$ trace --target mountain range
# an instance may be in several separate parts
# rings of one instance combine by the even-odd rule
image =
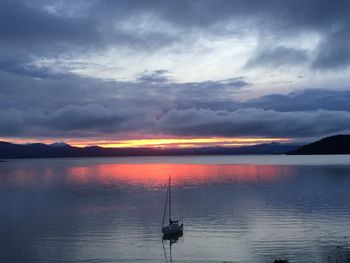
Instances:
[[[213,147],[191,148],[174,148],[170,149],[166,148],[106,148],[98,146],[80,147],[75,147],[63,142],[59,142],[51,144],[34,143],[30,144],[16,144],[8,142],[0,142],[0,159],[25,158],[53,158],[76,157],[105,157],[128,156],[161,156],[166,155],[170,156],[181,155],[218,155],[251,154],[279,154],[300,155],[323,154],[350,154],[350,135],[334,135],[302,146],[295,144],[286,144],[276,143],[262,144],[250,146],[234,147]]]
[[[175,148],[171,149],[157,148],[107,148],[96,146],[91,146],[82,148],[69,145],[61,142],[48,145],[40,143],[26,144],[15,144],[7,142],[0,142],[0,159],[23,158],[47,158],[70,157],[102,157],[125,156],[150,156],[173,155],[219,155],[242,154],[281,154],[298,149],[298,145],[290,144],[282,144],[278,143],[262,144],[252,146],[234,147],[214,147],[192,148]]]

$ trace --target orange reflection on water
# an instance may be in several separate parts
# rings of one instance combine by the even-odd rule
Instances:
[[[290,166],[268,165],[215,164],[168,164],[160,163],[158,164],[101,164],[92,166],[74,167],[68,169],[68,178],[70,182],[81,184],[84,183],[112,184],[123,184],[138,185],[148,187],[162,187],[167,184],[169,174],[172,174],[172,181],[174,186],[192,185],[201,184],[217,183],[262,182],[269,182],[277,180],[280,176],[287,176],[292,174],[292,169]]]

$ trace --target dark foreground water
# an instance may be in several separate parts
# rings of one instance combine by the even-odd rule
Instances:
[[[279,257],[286,258],[293,262],[329,262],[337,245],[348,247],[350,232],[350,156],[217,156],[211,157],[94,158],[10,160],[0,164],[0,262],[20,263],[26,262],[164,262],[171,259],[175,262],[270,262]],[[170,247],[169,241],[162,242],[160,229],[168,174],[173,175],[173,215],[184,219],[185,235]]]

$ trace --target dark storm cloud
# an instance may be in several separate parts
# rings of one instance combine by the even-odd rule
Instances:
[[[218,82],[178,83],[168,82],[154,83],[105,81],[68,75],[60,78],[50,78],[39,80],[26,76],[19,78],[16,74],[0,73],[0,100],[4,102],[0,107],[0,136],[41,138],[46,137],[74,138],[95,137],[107,138],[126,133],[130,134],[194,136],[253,136],[300,137],[319,136],[350,131],[350,109],[346,102],[350,100],[350,91],[311,90],[283,95],[271,95],[244,102],[239,102],[228,98],[228,89],[238,89],[233,87],[227,88],[225,82],[245,81],[242,77],[233,78],[227,81]]]
[[[213,81],[204,81],[200,82],[180,83],[182,84],[174,83],[169,83],[168,87],[162,87],[161,89],[172,96],[177,101],[177,105],[180,107],[188,103],[189,107],[194,107],[194,102],[201,103],[199,102],[217,101],[221,101],[227,98],[231,97],[239,92],[244,88],[253,84],[247,81],[246,81],[244,77],[236,77],[228,79]],[[169,92],[169,88],[172,90]]]
[[[222,110],[231,112],[236,111],[242,108],[252,108],[266,110],[273,110],[277,112],[310,112],[319,110],[336,111],[343,111],[350,112],[350,90],[313,89],[307,89],[294,92],[287,94],[272,94],[259,97],[243,102],[222,99],[218,100],[209,100],[207,101],[203,100],[197,101],[193,100],[187,103],[183,103],[181,109],[186,109],[190,108],[203,109],[214,111],[218,111]]]
[[[0,31],[1,37],[0,44],[8,48],[16,48],[29,50],[37,52],[41,54],[48,52],[53,54],[58,51],[62,51],[61,49],[57,50],[62,44],[72,44],[88,46],[92,42],[94,42],[99,39],[97,34],[96,25],[93,21],[85,17],[79,17],[57,16],[49,13],[41,6],[37,6],[28,1],[17,1],[19,0],[10,1],[2,0],[0,12]]]
[[[305,1],[299,0],[270,0],[266,1],[252,0],[248,1],[244,0],[220,0],[216,1],[206,0],[196,0],[192,1],[182,0],[174,2],[164,1],[131,1],[125,0],[123,1],[102,1],[98,3],[98,9],[105,13],[122,15],[127,10],[132,14],[141,14],[147,12],[152,12],[163,19],[171,22],[176,25],[191,27],[210,27],[222,22],[226,22],[237,18],[247,20],[253,20],[263,22],[263,26],[268,25],[277,28],[294,28],[301,29],[305,27],[314,28],[322,28],[327,27],[336,20],[347,20],[346,16],[349,9],[349,3],[345,0],[336,1],[316,0]],[[270,23],[273,21],[278,23]]]
[[[17,74],[18,75],[29,76],[39,78],[45,78],[50,76],[54,77],[58,77],[60,76],[56,73],[57,74],[51,74],[51,68],[47,67],[40,67],[40,68],[30,65],[30,61],[26,58],[26,56],[16,58],[11,56],[5,55],[0,57],[0,71]]]
[[[225,36],[240,34],[255,34],[261,39],[273,39],[271,44],[265,45],[263,50],[259,49],[251,60],[260,63],[265,62],[270,65],[297,64],[304,61],[306,57],[303,51],[284,47],[278,41],[295,36],[299,36],[304,33],[314,33],[320,35],[320,42],[314,53],[314,58],[311,62],[314,69],[333,69],[338,70],[348,66],[350,62],[350,53],[347,48],[350,40],[350,2],[345,0],[330,1],[326,0],[273,0],[261,1],[255,0],[179,1],[78,1],[73,3],[69,1],[38,1],[2,0],[0,12],[0,49],[6,49],[16,57],[15,53],[25,50],[32,56],[58,56],[66,53],[83,52],[90,48],[102,50],[107,47],[122,45],[150,51],[170,44],[179,41],[190,39],[193,34]]]
[[[232,112],[224,111],[216,111],[192,109],[186,110],[173,110],[167,113],[160,122],[160,126],[164,132],[184,136],[188,135],[199,136],[253,136],[300,137],[324,136],[324,135],[337,133],[345,131],[350,131],[350,113],[345,111],[326,111],[322,110],[312,111],[286,112],[279,112],[272,110],[252,109],[248,108],[243,110],[237,110]]]
[[[312,67],[315,69],[323,70],[336,69],[340,70],[346,68],[350,63],[350,31],[347,24],[326,36],[322,41],[318,47],[317,50],[318,55],[314,61],[313,60]]]
[[[158,44],[167,43],[171,37],[165,32],[161,34],[156,32],[139,32],[124,28],[123,26],[126,20],[134,15],[141,15],[143,12],[135,12],[122,4],[118,7],[108,11],[104,9],[105,4],[104,1],[77,1],[73,3],[70,1],[37,1],[36,2],[21,0],[1,0],[0,19],[0,30],[1,38],[0,42],[3,46],[22,48],[44,56],[46,51],[52,55],[56,52],[69,52],[79,50],[85,50],[91,48],[102,48],[114,44],[142,46],[147,48],[156,46]],[[54,11],[49,11],[51,6]]]
[[[92,52],[100,51],[112,46],[127,46],[136,49],[153,49],[157,47],[163,46],[173,41],[172,36],[166,33],[152,32],[137,32],[123,28],[124,19],[128,17],[129,12],[124,10],[118,15],[112,13],[102,14],[99,11],[104,4],[99,1],[77,1],[73,3],[69,1],[36,1],[14,0],[0,0],[0,68],[4,71],[12,72],[26,75],[30,74],[41,77],[41,72],[37,69],[32,73],[30,66],[37,58],[54,58],[65,55],[72,56]],[[53,11],[49,12],[49,6],[60,5]],[[75,12],[70,11],[75,6]]]
[[[292,111],[312,111],[320,109],[328,110],[333,111],[350,111],[350,90],[340,90],[318,89],[310,89],[296,92],[292,92],[286,95],[278,94],[274,94],[265,96],[255,99],[251,100],[246,103],[246,106],[264,109],[265,110],[273,110],[285,112]]]
[[[152,13],[158,19],[169,22],[175,27],[190,32],[194,29],[199,29],[210,34],[222,35],[239,34],[248,28],[252,32],[256,31],[261,38],[274,38],[273,43],[266,47],[264,51],[260,51],[262,55],[279,64],[284,63],[290,64],[304,62],[305,56],[304,51],[281,49],[278,44],[279,39],[287,38],[300,35],[304,33],[317,33],[322,39],[315,52],[312,68],[319,69],[338,69],[349,66],[350,55],[347,47],[350,40],[350,30],[348,26],[350,22],[350,2],[346,0],[331,1],[327,0],[311,0],[307,1],[299,0],[272,0],[264,1],[252,0],[248,1],[242,0],[229,1],[225,0],[217,1],[204,0],[202,1],[178,1],[174,2],[164,1],[120,1],[105,1],[100,6],[101,10],[107,10],[111,13],[116,12],[121,13],[126,9],[132,14]],[[276,56],[281,53],[287,57],[276,60]],[[226,27],[231,23],[232,27]]]
[[[136,76],[134,81],[112,81],[83,77],[66,72],[57,72],[55,65],[45,67],[34,64],[38,58],[49,59],[64,56],[72,57],[84,54],[102,53],[110,48],[129,48],[133,51],[148,54],[169,46],[184,42],[192,46],[197,36],[208,39],[252,34],[259,42],[253,56],[247,59],[247,67],[274,67],[310,64],[312,70],[342,70],[350,65],[349,43],[350,39],[350,1],[302,0],[261,0],[143,1],[40,1],[0,0],[0,136],[27,137],[71,137],[116,136],[121,133],[180,135],[185,136],[273,136],[286,137],[321,136],[350,130],[350,92],[337,90],[309,90],[285,95],[274,94],[242,102],[233,100],[234,95],[254,84],[242,76],[234,76],[230,79],[201,81],[188,83],[176,83],[171,74],[164,69],[144,72]],[[293,38],[305,38],[314,33],[319,39],[314,50],[306,50],[285,44]]]

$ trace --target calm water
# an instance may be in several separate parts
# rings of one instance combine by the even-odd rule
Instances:
[[[0,262],[152,262],[165,262],[171,258],[173,262],[270,262],[279,257],[286,258],[293,262],[325,262],[338,245],[348,247],[350,239],[350,156],[217,156],[205,157],[89,158],[12,160],[0,164]],[[173,177],[173,215],[184,219],[185,235],[170,247],[169,241],[162,243],[160,230],[167,180],[170,173]]]

